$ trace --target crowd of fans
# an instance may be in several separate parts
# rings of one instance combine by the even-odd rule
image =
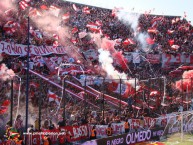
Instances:
[[[180,93],[174,89],[173,84],[175,80],[168,80],[166,94],[162,93],[165,88],[159,87],[164,85],[163,79],[151,80],[151,85],[147,80],[140,82],[141,86],[148,86],[148,84],[150,89],[144,87],[144,90],[126,98],[122,98],[122,100],[128,102],[128,105],[115,108],[108,104],[108,101],[104,101],[102,96],[96,97],[84,92],[86,97],[87,102],[79,99],[74,99],[74,95],[66,93],[66,105],[65,110],[66,114],[65,118],[70,118],[65,120],[65,125],[78,125],[86,123],[95,124],[108,124],[114,122],[118,123],[128,118],[141,118],[141,116],[156,117],[159,115],[178,111],[180,103],[184,100],[191,100],[191,94]],[[97,27],[101,29],[94,33],[98,33],[102,32],[101,37],[116,41],[120,39],[119,43],[115,46],[115,50],[126,52],[133,52],[137,49],[141,48],[140,44],[135,37],[135,33],[130,26],[126,25],[119,20],[117,16],[112,14],[112,10],[93,7],[61,1],[44,1],[36,0],[36,2],[30,2],[31,7],[35,8],[41,12],[46,10],[52,5],[60,7],[59,17],[65,16],[69,16],[69,18],[64,20],[61,19],[61,25],[69,28],[69,32],[71,36],[69,39],[70,43],[74,45],[85,60],[84,64],[80,64],[85,71],[91,67],[86,64],[91,61],[93,66],[99,64],[98,59],[90,60],[83,55],[84,52],[91,49],[96,49],[97,47],[89,33],[94,31],[87,27],[87,24],[97,22],[101,23]],[[154,43],[148,44],[151,49],[150,53],[156,54],[169,53],[173,54],[180,53],[192,54],[193,42],[193,29],[190,23],[184,18],[169,16],[157,16],[146,13],[139,16],[138,31],[142,33],[144,32],[149,33],[149,37]],[[42,114],[41,119],[42,121],[41,128],[49,129],[56,128],[58,125],[63,127],[63,119],[62,114],[64,109],[62,100],[59,110],[58,105],[55,101],[49,101],[48,95],[48,89],[60,97],[62,97],[62,91],[55,86],[36,76],[31,74],[30,77],[30,82],[37,85],[30,84],[29,104],[30,108],[29,112],[32,119],[29,123],[34,126],[35,130],[39,130],[38,119],[38,107],[41,106]],[[19,5],[17,5],[18,9],[17,13],[12,13],[12,12],[1,15],[0,26],[0,41],[13,42],[19,44],[27,44],[27,21],[26,17],[29,10],[19,10]],[[21,110],[25,109],[25,70],[23,69],[26,64],[26,58],[10,56],[4,53],[3,54],[3,59],[1,63],[5,63],[7,67],[13,69],[15,73],[21,77],[22,79],[19,114],[21,114],[19,118],[24,117]],[[133,66],[133,64],[128,64],[133,74],[138,74],[139,79],[140,78],[158,77],[165,75],[167,78],[168,73],[161,69],[161,64],[150,65],[144,62],[143,62],[137,67]],[[38,30],[38,26],[33,21],[30,25],[35,29],[36,27],[42,38],[37,38],[31,32],[30,37],[30,43],[34,45],[52,45],[57,40],[53,37],[47,37],[41,29]],[[57,74],[50,72],[44,61],[41,65],[34,65],[32,69],[42,75],[62,86],[62,79],[59,80]],[[109,83],[106,82],[101,86],[94,84],[90,86],[99,91],[119,99],[119,94],[108,90]],[[1,92],[0,102],[9,98],[10,87],[9,81],[1,82]],[[5,24],[9,21],[19,22],[21,29],[18,29],[12,33],[8,33],[5,28]],[[19,81],[15,79],[14,92],[14,105],[16,109]],[[83,91],[73,86],[68,83],[66,88],[79,95]],[[150,90],[153,88],[160,91],[159,95],[153,97],[149,96]],[[70,74],[66,79],[80,86],[80,83],[72,76],[75,74]],[[162,96],[166,95],[165,103],[173,105],[161,106]],[[48,56],[44,56],[44,58],[56,57],[60,58],[62,55],[52,54]],[[126,44],[125,40],[129,38],[133,40],[135,44]],[[87,33],[84,38],[80,38],[80,32],[84,32]],[[139,112],[135,109],[133,109],[132,105],[142,108]],[[100,108],[99,109],[87,104],[91,102]],[[4,121],[5,117],[0,114],[0,119]],[[94,70],[92,75],[99,75]],[[123,71],[120,67],[116,66],[116,69]],[[155,30],[152,33],[147,31],[151,29]],[[75,77],[80,78],[80,74],[76,74]],[[171,47],[177,44],[177,48]],[[155,109],[149,109],[151,105]],[[140,53],[145,53],[142,49]],[[57,62],[58,67],[61,62]],[[189,98],[185,97],[181,97],[189,95]],[[137,100],[142,100],[142,104]],[[32,62],[35,60],[31,59],[29,60]],[[60,39],[58,41],[61,46]],[[83,11],[85,8],[87,12]],[[55,116],[50,118],[49,116]]]

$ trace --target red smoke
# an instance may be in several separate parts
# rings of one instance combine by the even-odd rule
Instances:
[[[180,90],[181,91],[189,92],[192,91],[193,87],[192,88],[193,80],[193,70],[189,70],[191,71],[185,71],[182,76],[182,79],[178,81],[176,81],[176,89]]]
[[[121,66],[125,71],[127,68],[127,61],[128,63],[127,58],[126,60],[122,54],[122,51],[118,52],[116,52],[112,54],[112,55],[114,59],[117,63],[117,64],[121,65]]]
[[[114,52],[115,51],[114,46],[115,46],[115,42],[107,39],[103,39],[101,46],[104,50],[109,50],[107,51]]]

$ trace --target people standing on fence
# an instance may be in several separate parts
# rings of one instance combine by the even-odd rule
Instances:
[[[90,140],[95,139],[96,139],[96,126],[94,125],[91,131]]]
[[[35,131],[39,131],[39,119],[37,117],[34,123],[35,125]]]
[[[130,130],[130,125],[128,121],[128,119],[126,119],[124,123],[125,134],[126,132],[127,134]]]
[[[58,137],[58,139],[59,145],[65,145],[66,139],[66,135],[65,131],[60,131],[60,133]]]
[[[35,131],[33,125],[32,125],[28,128],[27,132],[29,133],[33,133]]]
[[[71,145],[72,144],[71,141],[72,136],[69,131],[67,131],[66,138],[66,145]]]
[[[107,136],[112,136],[113,132],[113,127],[112,129],[111,125],[110,123],[106,129],[106,132]]]
[[[21,115],[18,115],[16,119],[14,127],[16,128],[14,129],[18,129],[17,130],[21,135],[23,131],[23,120],[21,119]]]

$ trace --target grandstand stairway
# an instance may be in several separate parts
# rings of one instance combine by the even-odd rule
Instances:
[[[86,89],[81,86],[74,83],[68,80],[66,80],[66,84],[70,86],[75,89],[83,92],[84,91],[91,96],[96,99],[98,96],[102,94],[102,92],[100,92],[89,86],[86,86]],[[104,98],[105,102],[109,103],[108,104],[117,108],[121,105],[122,107],[127,105],[127,102],[120,100],[114,97],[110,96],[106,94],[104,94]],[[32,70],[29,70],[30,73],[41,78],[42,79],[55,86],[59,88],[59,89],[63,89],[63,87],[59,84],[56,83],[52,81],[46,77]],[[70,90],[69,88],[65,90],[67,91],[66,92],[73,96],[74,97],[80,100],[84,100],[84,96],[83,98],[79,93],[74,93],[71,88]],[[92,106],[94,106],[94,107],[99,109],[100,107],[96,105],[88,100],[85,101]],[[135,106],[133,106],[133,108],[140,109],[139,107]],[[73,77],[73,78],[77,79],[74,77]]]

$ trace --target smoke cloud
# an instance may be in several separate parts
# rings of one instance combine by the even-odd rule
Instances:
[[[9,79],[13,79],[13,78],[15,75],[14,71],[12,69],[8,69],[5,64],[1,64],[0,67],[0,79],[4,81],[8,80]]]
[[[135,13],[125,12],[122,10],[120,11],[118,11],[117,14],[118,19],[126,25],[131,27],[131,29],[133,32],[134,37],[139,41],[140,45],[140,49],[144,51],[144,52],[148,52],[149,51],[148,46],[146,41],[146,37],[147,38],[150,36],[146,33],[142,33],[138,32],[138,23],[140,22],[138,22],[141,15],[140,13]]]

